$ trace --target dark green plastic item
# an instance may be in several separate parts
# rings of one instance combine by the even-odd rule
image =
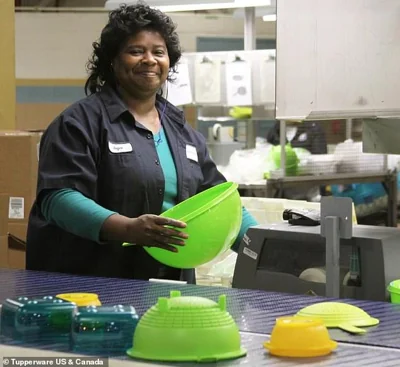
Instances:
[[[128,355],[134,358],[157,361],[182,362],[210,362],[238,358],[246,355],[246,350],[242,348],[239,330],[233,319],[226,310],[226,295],[220,295],[218,303],[202,297],[182,297],[180,291],[171,291],[171,298],[159,298],[158,303],[147,311],[138,323],[133,339],[133,347],[127,351]]]

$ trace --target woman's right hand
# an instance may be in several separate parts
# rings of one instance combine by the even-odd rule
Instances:
[[[157,247],[174,252],[179,252],[175,246],[185,246],[184,240],[188,238],[187,234],[178,230],[185,228],[186,224],[182,222],[168,218],[150,214],[146,214],[136,218],[128,218],[115,213],[109,217],[104,223],[101,230],[101,241],[120,241],[129,243],[140,246]]]
[[[178,230],[186,227],[185,223],[172,219],[150,214],[147,214],[133,219],[128,223],[127,228],[128,241],[125,241],[137,245],[162,248],[170,251],[177,252],[177,248],[171,245],[184,246],[185,244],[184,240],[188,238],[188,235]]]

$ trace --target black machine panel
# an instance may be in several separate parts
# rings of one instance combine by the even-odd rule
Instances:
[[[320,226],[311,227],[297,226],[283,223],[272,225],[260,225],[249,229],[239,249],[232,286],[236,288],[256,289],[297,294],[308,294],[325,295],[325,283],[323,277],[326,262],[325,251],[326,243],[320,232]],[[357,225],[353,227],[353,238],[340,241],[340,259],[341,281],[340,297],[381,301],[387,300],[388,296],[386,289],[390,281],[400,278],[400,230],[396,228]],[[320,280],[311,279],[310,274],[320,275]]]

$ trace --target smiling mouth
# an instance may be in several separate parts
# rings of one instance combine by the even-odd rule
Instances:
[[[158,73],[154,72],[140,72],[137,74],[148,77],[153,77],[158,76]]]

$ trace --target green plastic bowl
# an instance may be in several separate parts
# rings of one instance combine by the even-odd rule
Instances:
[[[391,282],[387,288],[388,292],[390,293],[391,303],[396,304],[400,304],[400,278],[399,280],[395,280]]]
[[[185,242],[185,246],[177,246],[178,252],[176,253],[155,247],[145,247],[146,251],[159,262],[172,267],[183,269],[195,268],[212,260],[217,256],[230,248],[236,239],[240,230],[242,218],[242,206],[240,196],[237,190],[238,185],[231,182],[225,182],[202,192],[186,200],[174,207],[161,214],[161,216],[171,218],[185,222],[187,226],[182,232],[188,233],[189,237]]]
[[[230,314],[226,310],[226,295],[220,295],[218,303],[202,297],[181,297],[180,291],[172,291],[170,294],[171,298],[159,298],[157,304],[149,309],[140,320],[133,335],[133,347],[126,352],[131,357],[146,360],[173,362],[211,362],[242,357],[246,354],[246,350],[241,347],[241,340],[238,328]]]

